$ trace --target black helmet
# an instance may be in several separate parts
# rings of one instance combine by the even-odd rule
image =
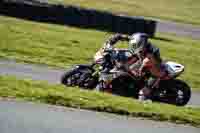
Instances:
[[[135,53],[134,54],[139,52],[143,50],[148,44],[148,40],[149,36],[145,33],[135,33],[131,35],[129,42],[129,49],[131,53]]]

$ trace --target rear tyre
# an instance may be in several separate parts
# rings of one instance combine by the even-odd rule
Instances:
[[[180,80],[175,80],[175,81],[174,85],[175,83],[176,93],[176,97],[177,95],[175,102],[176,105],[178,106],[182,106],[186,105],[189,101],[191,97],[191,88],[184,82]]]
[[[171,80],[167,82],[166,82],[160,86],[159,93],[159,98],[156,100],[163,102],[176,105],[178,106],[182,106],[186,105],[189,101],[191,97],[191,88],[183,81],[179,80],[175,79],[177,80]]]

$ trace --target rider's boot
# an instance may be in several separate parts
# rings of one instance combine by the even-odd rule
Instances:
[[[138,100],[141,101],[152,101],[150,100],[151,90],[149,88],[145,87],[139,91],[139,93]]]

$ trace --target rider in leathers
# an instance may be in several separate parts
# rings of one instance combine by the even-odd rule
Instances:
[[[130,36],[121,34],[116,34],[114,35],[110,38],[108,40],[105,44],[107,44],[103,47],[111,47],[119,41],[119,40],[124,41],[128,41],[129,43],[129,49],[133,56],[131,57],[133,58],[128,59],[128,64],[133,64],[137,62],[141,62],[140,65],[139,69],[135,70],[133,66],[133,69],[127,70],[136,76],[142,76],[144,71],[144,70],[148,70],[151,74],[151,78],[148,79],[145,85],[141,90],[139,93],[139,100],[145,100],[149,99],[153,90],[153,89],[157,88],[160,81],[161,80],[167,78],[167,74],[162,64],[162,60],[160,56],[159,48],[156,47],[149,42],[148,39],[149,38],[147,34],[143,33],[136,33]]]

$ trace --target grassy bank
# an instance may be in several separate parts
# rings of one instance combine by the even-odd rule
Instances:
[[[91,8],[121,14],[125,14],[135,16],[141,16],[150,17],[161,19],[169,20],[188,23],[200,25],[200,13],[199,15],[200,7],[199,9],[200,1],[198,0],[141,0],[90,0],[49,0],[50,2],[57,3],[61,3],[79,6],[86,8]]]
[[[46,64],[52,66],[61,67],[65,67],[69,65],[83,63],[87,63],[91,61],[95,52],[101,47],[103,42],[109,37],[111,33],[102,32],[88,29],[82,29],[64,26],[60,26],[51,24],[36,23],[13,18],[0,16],[0,57],[12,59],[25,62]],[[187,81],[191,87],[196,88],[200,88],[200,82],[199,78],[200,74],[199,70],[200,64],[200,41],[194,40],[187,38],[182,38],[170,35],[162,35],[158,34],[156,38],[151,40],[161,49],[162,58],[179,62],[185,65],[186,69],[185,74],[181,78]]]
[[[53,86],[48,84],[44,82],[39,82],[28,80],[18,80],[12,77],[6,77],[0,76],[0,97],[7,98],[14,98],[20,100],[26,100],[31,101],[51,104],[64,106],[77,108],[88,109],[98,111],[107,112],[125,115],[136,117],[143,117],[155,120],[165,121],[169,121],[175,123],[185,123],[195,126],[200,126],[200,108],[178,107],[173,106],[169,105],[159,104],[153,103],[155,104],[148,103],[144,104],[132,99],[128,98],[124,98],[107,94],[97,92],[93,91],[80,90],[77,88],[66,88],[61,85],[57,85]]]

